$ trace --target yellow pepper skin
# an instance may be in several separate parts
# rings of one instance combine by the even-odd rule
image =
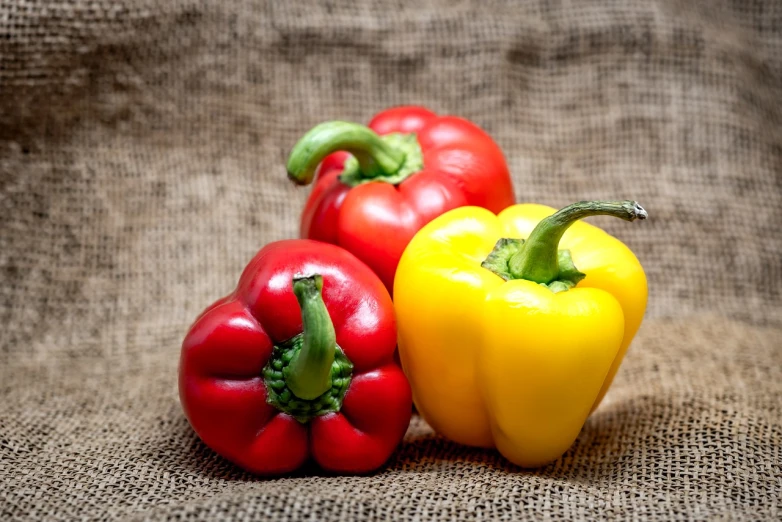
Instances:
[[[542,205],[522,204],[507,208],[497,216],[479,207],[461,207],[436,218],[417,233],[404,252],[395,277],[394,298],[398,327],[398,346],[403,367],[410,382],[417,410],[436,431],[457,443],[482,447],[496,447],[508,460],[522,467],[538,467],[557,459],[572,445],[591,411],[597,407],[611,383],[642,320],[647,303],[647,281],[638,259],[622,242],[579,218],[603,213],[629,220],[646,218],[646,212],[634,202],[582,202],[558,211]],[[521,247],[517,242],[499,252],[493,266],[488,258],[502,238],[528,239]],[[563,250],[569,251],[573,263],[561,255]]]

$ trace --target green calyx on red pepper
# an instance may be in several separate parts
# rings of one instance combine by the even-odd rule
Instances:
[[[267,402],[278,409],[291,415],[303,424],[313,417],[340,410],[345,393],[350,383],[353,365],[336,343],[336,335],[321,294],[323,282],[321,275],[295,276],[293,280],[293,290],[302,312],[303,332],[289,340],[274,346],[271,358],[262,371],[268,394]]]
[[[414,133],[393,133],[380,136],[368,127],[356,123],[341,121],[331,121],[317,125],[303,136],[295,146],[290,154],[287,166],[288,177],[297,184],[304,185],[310,184],[318,166],[324,158],[334,151],[339,150],[349,152],[352,156],[346,160],[339,181],[344,184],[353,187],[366,183],[377,181],[396,185],[423,168],[423,157],[420,145]]]

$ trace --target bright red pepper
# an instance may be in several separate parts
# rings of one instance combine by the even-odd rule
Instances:
[[[234,292],[206,309],[191,328],[184,341],[180,361],[179,386],[181,402],[192,427],[210,448],[242,467],[258,474],[280,474],[297,469],[310,457],[325,469],[349,474],[375,470],[387,460],[402,439],[411,418],[411,391],[404,375],[394,358],[396,334],[393,306],[389,294],[375,274],[350,253],[336,246],[308,240],[290,240],[273,243],[263,248],[246,267]]]
[[[376,272],[390,291],[398,262],[404,249],[417,231],[440,214],[460,206],[480,206],[497,213],[514,203],[514,193],[508,169],[501,150],[488,134],[467,120],[452,116],[439,116],[422,107],[408,106],[394,108],[378,113],[366,127],[358,124],[338,121],[320,124],[308,132],[292,150],[287,167],[289,177],[298,184],[310,184],[320,163],[317,182],[306,204],[301,220],[300,236],[340,245],[354,254]]]

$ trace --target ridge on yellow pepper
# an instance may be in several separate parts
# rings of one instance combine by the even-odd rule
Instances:
[[[462,207],[441,215],[419,231],[404,251],[394,281],[394,299],[398,328],[398,348],[418,411],[437,432],[458,443],[482,447],[496,447],[508,460],[523,467],[538,467],[557,459],[572,445],[590,413],[598,406],[614,377],[644,315],[647,299],[647,280],[637,257],[620,241],[597,227],[578,220],[593,215],[611,215],[628,221],[647,218],[646,210],[633,201],[605,202],[579,202],[557,211],[544,205],[522,204],[507,208],[498,215],[477,207]]]

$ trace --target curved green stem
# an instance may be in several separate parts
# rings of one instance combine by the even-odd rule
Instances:
[[[363,178],[368,179],[380,176],[389,176],[399,171],[405,161],[406,156],[405,152],[392,147],[373,131],[367,127],[359,124],[341,121],[332,121],[319,124],[304,135],[296,144],[290,154],[287,166],[288,178],[300,185],[306,185],[312,182],[315,171],[322,160],[328,155],[337,151],[347,151],[357,159],[360,173]]]
[[[539,222],[521,248],[508,260],[508,268],[512,278],[529,280],[538,283],[547,284],[557,279],[560,273],[559,258],[559,243],[566,230],[574,223],[583,218],[596,215],[609,215],[629,221],[648,218],[648,213],[635,201],[583,201],[567,206]]]
[[[302,276],[293,277],[293,290],[301,309],[303,326],[302,347],[294,355],[284,374],[285,382],[292,393],[301,399],[310,400],[318,397],[330,389],[332,385],[331,371],[335,356],[336,344],[336,334],[321,294],[323,283],[322,275]]]

